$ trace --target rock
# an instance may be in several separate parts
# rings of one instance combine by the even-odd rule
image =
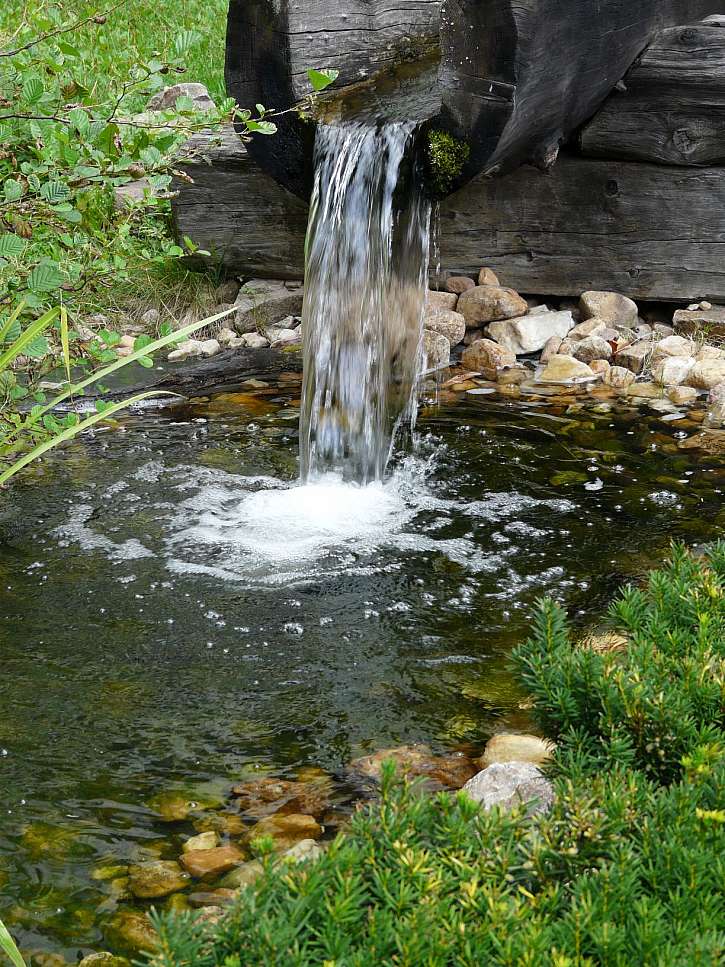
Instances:
[[[536,352],[543,349],[551,337],[556,336],[563,338],[573,328],[574,322],[570,312],[543,312],[491,323],[488,327],[488,334],[512,353],[519,355]]]
[[[609,360],[613,355],[611,346],[608,342],[595,335],[582,339],[574,348],[573,356],[582,362],[589,363],[595,360]]]
[[[619,366],[612,366],[604,376],[604,383],[612,388],[622,390],[626,389],[635,381],[636,377],[634,373],[630,369]]]
[[[669,356],[662,359],[654,365],[653,372],[654,377],[657,382],[663,385],[670,386],[675,386],[684,383],[696,363],[694,359],[678,356]]]
[[[350,771],[380,782],[384,764],[389,761],[394,764],[398,773],[409,778],[426,778],[432,785],[442,788],[458,789],[476,772],[475,766],[470,759],[462,755],[442,756],[434,756],[429,747],[422,745],[414,745],[381,750],[371,755],[358,758],[349,764]]]
[[[551,358],[553,356],[557,354],[562,344],[562,339],[557,336],[552,336],[547,342],[544,347],[539,361],[543,364],[546,364]]]
[[[662,323],[655,323],[653,326],[653,333],[655,337],[661,339],[669,337],[675,334],[673,327]]]
[[[700,362],[696,362],[686,380],[686,384],[697,389],[710,390],[721,382],[725,381],[725,359],[714,359]]]
[[[500,369],[516,366],[516,356],[498,343],[488,339],[480,339],[463,351],[462,358],[462,366],[474,372],[479,372],[487,378],[494,379]]]
[[[204,84],[187,82],[173,85],[166,88],[152,97],[147,104],[147,111],[162,111],[175,108],[178,97],[188,97],[193,101],[194,109],[201,112],[206,112],[214,110],[215,106]]]
[[[448,339],[440,333],[424,330],[423,339],[425,359],[424,370],[429,371],[445,368],[450,365],[450,355],[451,345]]]
[[[207,339],[199,343],[199,356],[211,358],[216,355],[221,351],[221,347],[217,339]]]
[[[188,897],[188,901],[190,906],[195,909],[213,907],[222,907],[231,905],[236,898],[236,893],[234,889],[224,888],[220,888],[212,891],[198,891],[190,893]]]
[[[238,333],[244,335],[261,331],[273,326],[289,315],[297,316],[301,314],[303,301],[303,288],[291,288],[291,284],[280,281],[250,280],[240,291],[234,303],[237,309],[233,325]]]
[[[525,300],[514,290],[491,284],[475,287],[462,294],[458,301],[458,311],[463,314],[468,328],[476,328],[483,324],[501,320],[522,317],[527,313],[528,306]]]
[[[247,842],[251,842],[262,837],[272,837],[276,849],[282,851],[291,848],[299,842],[306,839],[319,839],[323,833],[323,829],[311,815],[289,814],[281,815],[277,814],[262,819],[247,832]]]
[[[653,347],[651,342],[639,341],[618,351],[614,360],[617,367],[628,369],[636,375],[641,374],[645,369],[650,359]]]
[[[639,382],[635,381],[628,387],[627,392],[628,396],[633,397],[637,397],[643,399],[662,399],[664,395],[664,389],[662,385],[654,382]]]
[[[242,864],[236,867],[224,875],[220,882],[224,888],[237,889],[251,885],[264,873],[264,868],[261,862],[254,860]]]
[[[326,778],[308,782],[291,781],[265,777],[235,785],[232,789],[232,795],[237,798],[237,804],[246,815],[256,818],[262,818],[273,813],[309,814],[316,818],[320,818],[330,806],[330,785]]]
[[[247,827],[241,816],[235,813],[223,812],[211,812],[194,821],[193,828],[199,832],[204,832],[213,831],[221,835],[230,837],[242,835],[245,832]]]
[[[201,341],[190,339],[179,343],[176,349],[169,353],[167,358],[169,362],[182,362],[190,358],[197,358],[201,356]]]
[[[582,294],[580,301],[580,308],[583,319],[597,318],[609,325],[637,326],[639,313],[636,303],[630,299],[618,293],[603,291],[590,291]]]
[[[324,854],[324,850],[314,839],[306,839],[300,841],[284,853],[281,858],[286,862],[298,863],[303,862],[314,861],[320,858]]]
[[[640,341],[651,342],[654,338],[654,332],[650,324],[642,323],[632,330],[630,330],[633,334],[634,337],[632,341]],[[621,330],[627,327],[616,327]]]
[[[463,788],[463,792],[487,810],[496,806],[505,809],[513,809],[523,804],[527,806],[528,816],[548,812],[554,801],[554,792],[552,784],[547,780],[536,766],[528,762],[493,763],[474,777]]]
[[[591,336],[599,335],[602,332],[607,329],[607,323],[596,317],[595,317],[575,326],[568,334],[568,338],[575,340],[581,340]]]
[[[222,348],[227,348],[237,341],[238,339],[241,340],[234,331],[228,328],[224,327],[217,334],[216,338]]]
[[[617,653],[625,650],[629,645],[629,640],[621,635],[614,632],[606,632],[598,634],[589,634],[578,643],[579,648],[601,654]]]
[[[448,292],[443,291],[429,290],[426,295],[425,308],[425,312],[450,311],[456,310],[459,297],[456,293],[448,291]]]
[[[725,454],[725,430],[713,429],[706,429],[685,440],[679,442],[678,447],[683,450],[689,450],[693,449],[702,450],[711,455],[719,456]]]
[[[653,355],[654,361],[665,357],[692,357],[697,349],[694,342],[681,336],[673,335],[660,340],[654,345]]]
[[[294,329],[273,329],[271,328],[266,330],[265,334],[270,344],[274,348],[278,348],[291,345],[300,345],[302,342],[302,331],[300,328]]]
[[[591,378],[595,375],[589,366],[571,356],[561,355],[555,355],[549,362],[539,377],[540,382],[567,382],[574,379]]]
[[[158,794],[148,801],[148,805],[156,814],[158,819],[164,822],[174,822],[186,820],[195,811],[210,805],[191,799],[189,795],[183,792],[173,791],[166,791]]]
[[[476,286],[476,282],[471,278],[463,276],[454,276],[448,278],[445,285],[447,292],[459,295],[468,290]]]
[[[219,844],[219,839],[216,832],[211,830],[199,834],[188,839],[182,846],[182,851],[185,853],[201,850],[207,850],[216,848]]]
[[[567,337],[561,341],[557,354],[558,355],[572,356],[575,348],[577,344],[577,340],[571,340]]]
[[[483,754],[479,760],[482,770],[495,763],[512,762],[526,762],[539,765],[551,759],[555,747],[551,742],[530,734],[499,734],[492,737],[487,744]]]
[[[91,953],[85,957],[79,962],[78,967],[130,967],[129,961],[124,958],[116,956],[109,952],[104,952]]]
[[[611,367],[609,362],[604,359],[594,359],[589,365],[594,373],[603,377],[608,373]]]
[[[189,884],[189,875],[182,871],[178,863],[174,861],[157,860],[151,862],[130,866],[129,871],[129,887],[134,896],[138,898],[147,899],[163,897],[186,888]]]
[[[244,861],[244,855],[235,845],[227,845],[216,848],[190,851],[181,856],[180,861],[183,866],[190,875],[198,879],[214,879]]]
[[[141,950],[152,951],[159,945],[159,938],[148,915],[131,910],[121,910],[114,916],[107,926],[108,940],[111,945],[136,951]]]
[[[725,424],[725,401],[719,401],[710,405],[705,415],[703,426],[712,427],[718,427]]]
[[[133,208],[144,203],[149,204],[149,200],[154,198],[155,193],[147,177],[113,187],[113,201],[114,209],[119,212]]]
[[[706,344],[700,347],[695,354],[694,359],[697,361],[705,361],[711,359],[723,358],[723,354],[721,350],[714,346]]]
[[[255,349],[256,348],[265,348],[269,346],[269,342],[267,338],[256,332],[249,332],[242,337],[244,345],[249,348]]]
[[[501,385],[520,385],[530,378],[530,372],[524,366],[514,366],[516,367],[506,368],[499,371],[496,376],[497,382]],[[476,389],[476,383],[471,386],[467,386],[466,389]]]
[[[161,314],[159,310],[155,308],[150,308],[143,313],[141,317],[141,323],[148,328],[155,328],[159,323],[161,319]]]
[[[238,280],[233,278],[226,280],[216,287],[214,294],[218,303],[234,305],[239,294],[241,286]]]
[[[708,402],[712,404],[717,403],[725,402],[725,380],[715,385],[710,391],[708,397]]]
[[[478,280],[478,286],[499,286],[500,284],[498,277],[494,271],[486,267],[480,269]]]
[[[709,309],[703,310],[699,306],[692,310],[679,310],[674,313],[673,320],[673,325],[676,333],[686,336],[692,336],[698,333],[704,333],[707,338],[721,339],[725,337],[725,306],[713,306]]]
[[[444,335],[452,347],[462,342],[466,334],[466,321],[462,314],[452,310],[440,310],[426,314],[424,324],[426,330]]]
[[[679,385],[668,389],[667,396],[671,402],[677,405],[683,405],[693,403],[699,396],[698,390],[692,387]]]

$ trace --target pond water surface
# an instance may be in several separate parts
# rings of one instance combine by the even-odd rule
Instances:
[[[317,766],[336,778],[339,804],[350,800],[344,768],[353,756],[415,740],[441,750],[479,751],[494,730],[529,728],[525,698],[507,668],[507,653],[526,635],[537,597],[548,593],[565,603],[580,628],[597,625],[617,587],[665,558],[671,538],[697,543],[720,535],[723,461],[676,450],[680,425],[596,400],[557,402],[461,394],[421,410],[415,451],[396,458],[389,483],[360,490],[328,478],[305,490],[296,487],[299,377],[290,374],[228,389],[212,398],[132,415],[117,429],[71,445],[4,493],[0,515],[0,914],[26,951],[47,949],[74,961],[81,952],[114,948],[107,924],[129,902],[98,870],[148,857],[177,858],[180,842],[194,831],[190,822],[163,823],[155,806],[160,795],[177,792],[203,810],[223,803],[232,782],[258,775],[294,777],[305,767]]]

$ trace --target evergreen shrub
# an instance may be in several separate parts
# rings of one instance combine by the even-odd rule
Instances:
[[[626,589],[610,610],[614,625],[629,641],[628,647],[607,652],[575,644],[562,609],[548,600],[541,603],[531,640],[517,650],[514,659],[536,702],[535,715],[559,746],[551,772],[558,798],[550,815],[531,820],[521,812],[482,811],[462,794],[431,797],[385,773],[381,803],[355,814],[350,827],[318,862],[294,867],[268,859],[263,878],[242,892],[234,908],[215,926],[204,926],[190,914],[159,918],[161,947],[154,960],[159,967],[257,967],[376,967],[381,964],[408,967],[595,967],[721,965],[725,946],[724,767],[725,545],[718,545],[701,561],[676,547],[669,567],[653,574],[646,589]]]

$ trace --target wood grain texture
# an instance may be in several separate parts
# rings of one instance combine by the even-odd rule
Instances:
[[[580,135],[581,150],[585,155],[639,160],[679,165],[707,165],[725,162],[725,19],[714,18],[717,22],[710,24],[695,24],[668,29],[659,34],[625,78],[626,91],[613,93]]]
[[[725,168],[683,168],[562,156],[548,174],[528,166],[500,179],[478,178],[441,205],[441,258],[444,268],[475,276],[482,265],[490,265],[506,284],[527,293],[577,296],[586,289],[614,289],[637,298],[672,300],[725,300]],[[174,211],[178,233],[189,236],[230,272],[244,276],[295,279],[302,277],[307,206],[262,172],[236,137],[228,131],[212,149],[203,137],[192,144],[198,158],[186,165],[196,184],[178,183]],[[213,167],[199,160],[199,152],[214,160]]]
[[[430,53],[431,45],[440,47],[437,97],[433,97],[427,123],[469,143],[470,158],[458,181],[461,185],[481,171],[505,172],[526,161],[550,165],[562,143],[595,112],[658,30],[722,12],[723,0],[555,0],[349,0],[230,0],[227,42],[227,86],[242,105],[261,103],[279,109],[290,108],[306,90],[305,72],[310,67],[339,69],[338,90]],[[257,137],[249,148],[252,154],[279,182],[302,197],[310,196],[313,127],[292,116],[284,118],[277,143]],[[386,117],[385,101],[380,102],[380,115]]]

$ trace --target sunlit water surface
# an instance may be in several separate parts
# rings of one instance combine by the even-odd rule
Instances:
[[[579,627],[597,623],[616,586],[662,559],[672,536],[697,542],[720,533],[722,462],[676,451],[676,428],[632,410],[617,414],[470,397],[464,403],[423,411],[417,447],[394,461],[387,482],[359,487],[325,475],[303,488],[296,483],[299,384],[289,377],[256,392],[241,387],[213,399],[129,418],[124,429],[73,444],[5,493],[0,511],[0,803],[0,912],[27,949],[46,948],[68,956],[109,946],[103,930],[121,902],[92,873],[99,865],[156,855],[175,859],[190,824],[163,825],[147,803],[158,792],[177,789],[201,804],[222,801],[232,781],[263,774],[294,776],[302,766],[317,765],[336,776],[339,802],[350,800],[343,767],[356,754],[409,741],[426,741],[436,749],[476,750],[499,727],[528,728],[524,697],[512,680],[505,656],[526,633],[536,598],[550,593],[569,607]]]

